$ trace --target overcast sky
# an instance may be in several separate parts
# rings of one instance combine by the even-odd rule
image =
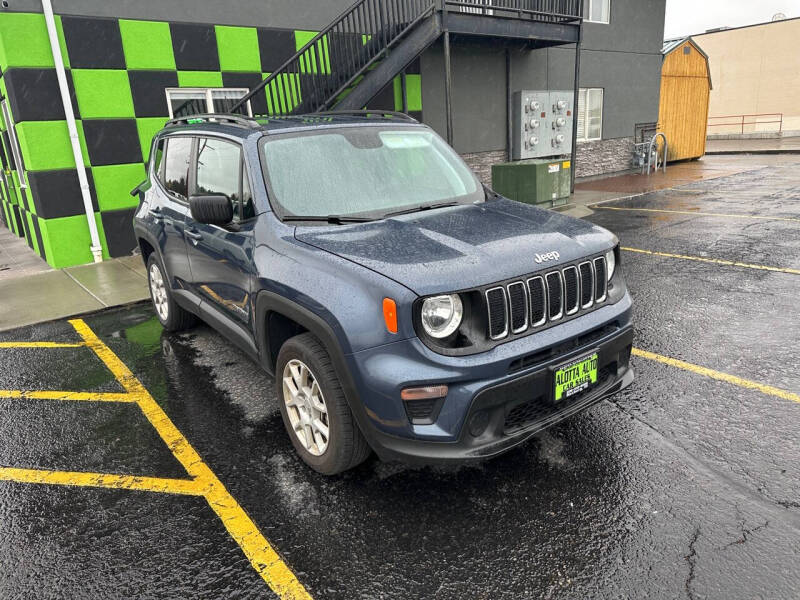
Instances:
[[[666,8],[665,39],[686,35],[701,33],[708,29],[724,26],[732,27],[770,21],[775,13],[783,12],[787,17],[800,17],[800,0],[667,0]]]

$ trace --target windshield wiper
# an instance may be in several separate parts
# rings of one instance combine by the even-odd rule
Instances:
[[[301,222],[305,221],[318,222],[325,222],[333,224],[357,223],[374,221],[375,219],[367,217],[352,216],[344,215],[326,215],[328,216],[315,215],[305,216],[291,215],[283,217],[283,222]]]
[[[429,204],[387,213],[383,216],[385,218],[418,212],[454,206],[458,205],[460,203],[453,201],[445,202]]]

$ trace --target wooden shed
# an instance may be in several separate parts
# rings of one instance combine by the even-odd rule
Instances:
[[[710,93],[712,85],[708,57],[692,38],[666,41],[663,48],[659,119],[659,130],[666,134],[669,146],[668,161],[674,161],[699,158],[705,154]]]

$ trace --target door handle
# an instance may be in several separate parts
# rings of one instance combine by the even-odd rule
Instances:
[[[152,216],[155,221],[159,222],[163,222],[164,217],[160,209],[156,208],[154,209],[150,209],[148,213]]]
[[[193,230],[185,230],[185,235],[191,239],[195,244],[201,240],[203,239],[203,238],[202,234],[201,234],[195,230],[191,229]]]

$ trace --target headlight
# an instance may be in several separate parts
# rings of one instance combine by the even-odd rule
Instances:
[[[613,249],[605,253],[605,257],[607,265],[607,278],[609,282],[614,274],[616,265],[615,254],[615,250]]]
[[[461,323],[463,314],[463,305],[459,295],[444,295],[428,298],[423,303],[421,309],[421,322],[426,333],[432,337],[438,339],[446,338],[455,332]]]

